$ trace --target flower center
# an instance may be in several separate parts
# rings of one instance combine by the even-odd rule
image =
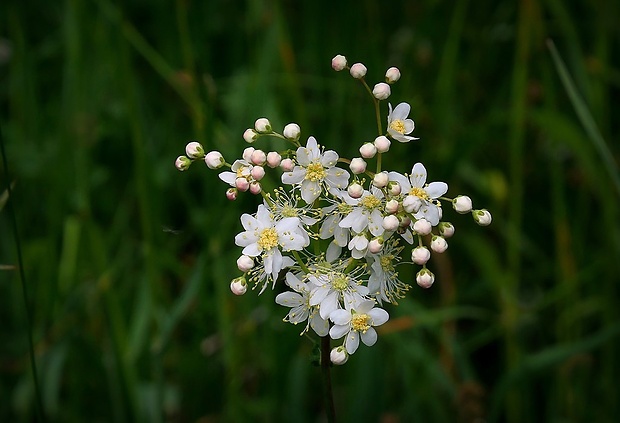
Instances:
[[[366,314],[354,314],[351,319],[351,328],[356,331],[364,333],[370,328],[369,319],[370,321],[370,316]]]
[[[413,195],[418,197],[424,200],[429,200],[430,198],[426,192],[423,188],[415,187],[413,187],[409,192],[410,195]]]
[[[320,162],[313,162],[308,165],[306,174],[305,179],[315,182],[323,180],[325,178],[326,174],[325,170]]]
[[[277,232],[275,228],[268,228],[263,230],[260,234],[258,238],[257,244],[261,249],[266,251],[270,250],[278,245],[278,236]]]
[[[367,196],[361,199],[360,204],[364,207],[368,209],[374,209],[380,205],[382,201],[373,195],[367,195]]]
[[[337,209],[339,213],[344,215],[349,214],[352,210],[352,206],[346,203],[340,203],[337,205]]]
[[[281,213],[283,217],[297,217],[298,215],[297,209],[289,205],[284,205],[286,206],[282,207]]]
[[[332,286],[335,290],[342,291],[348,287],[349,283],[349,278],[344,274],[341,273],[334,276],[332,283]]]
[[[385,255],[381,256],[380,260],[380,264],[382,268],[386,271],[392,271],[394,270],[394,266],[392,264],[393,258],[394,260],[394,256],[390,254],[391,255]]]
[[[404,134],[405,130],[405,124],[403,120],[397,119],[395,120],[393,120],[390,124],[390,128],[402,134]]]

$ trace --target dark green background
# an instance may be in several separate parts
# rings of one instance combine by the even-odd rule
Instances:
[[[239,214],[256,210],[258,198],[245,194],[235,204],[227,201],[217,174],[199,163],[181,174],[172,165],[188,141],[194,139],[234,160],[245,146],[241,135],[258,117],[267,116],[277,130],[293,120],[301,125],[303,138],[312,135],[347,158],[375,135],[374,111],[364,89],[348,75],[332,71],[329,60],[338,53],[366,64],[370,85],[381,80],[388,66],[398,66],[404,75],[394,86],[390,102],[409,101],[420,141],[395,146],[385,158],[391,169],[407,172],[416,161],[425,162],[431,180],[448,181],[451,195],[470,194],[476,207],[487,207],[495,216],[488,229],[447,209],[443,215],[457,227],[448,251],[430,262],[438,280],[429,291],[414,286],[398,307],[386,307],[391,316],[373,348],[361,347],[345,366],[332,370],[339,421],[399,422],[607,422],[618,416],[620,240],[618,174],[618,122],[620,75],[620,3],[616,1],[291,1],[8,1],[0,3],[0,91],[1,121],[24,266],[40,392],[48,422],[222,422],[323,421],[319,370],[310,363],[311,342],[298,336],[300,328],[280,322],[288,310],[273,304],[274,291],[235,297],[229,292],[229,279],[238,276],[234,235],[240,231]],[[36,421],[37,404],[28,353],[28,329],[9,205],[4,204],[0,218],[0,421]],[[545,43],[552,38],[582,99],[574,103],[590,113],[610,152],[602,151],[577,115]],[[261,149],[282,148],[276,141],[260,141]],[[413,267],[402,271],[403,279],[414,282]],[[0,193],[10,182],[2,172]]]

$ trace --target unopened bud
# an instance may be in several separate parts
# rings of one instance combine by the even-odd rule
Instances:
[[[394,67],[390,67],[386,72],[385,76],[386,80],[389,84],[391,84],[399,80],[401,75],[401,74],[398,68]]]
[[[254,181],[250,183],[249,188],[250,193],[254,194],[255,195],[260,194],[262,191],[262,187],[260,183],[256,181]]]
[[[332,68],[336,71],[342,71],[347,65],[347,61],[345,56],[341,55],[336,55],[332,60],[331,64]]]
[[[243,135],[244,140],[248,143],[252,143],[258,139],[259,134],[253,129],[249,128],[247,129],[246,129]]]
[[[447,222],[441,222],[438,227],[439,232],[444,238],[448,238],[452,237],[455,231],[454,227],[451,223]]]
[[[227,199],[232,201],[236,200],[238,192],[239,191],[235,188],[229,188],[228,190],[227,188],[226,195]]]
[[[201,144],[195,141],[191,141],[193,142],[189,142],[186,146],[186,156],[192,159],[198,159],[204,157],[204,150]]]
[[[377,83],[374,87],[372,91],[374,97],[379,100],[385,100],[390,96],[391,92],[390,86],[387,84],[383,82],[379,83]]]
[[[281,155],[277,152],[273,151],[267,154],[267,165],[271,168],[275,168],[279,166],[282,160],[282,159]]]
[[[253,166],[252,169],[250,173],[252,177],[255,181],[259,181],[265,176],[265,172],[264,167],[260,166]]]
[[[412,195],[408,195],[404,198],[403,203],[403,207],[406,212],[411,213],[417,213],[422,205],[422,201],[421,200],[418,196]]]
[[[388,191],[390,195],[395,196],[399,195],[401,193],[402,189],[401,185],[398,182],[394,181],[390,181],[388,184]]]
[[[423,265],[427,263],[430,258],[431,254],[427,247],[423,246],[418,246],[412,250],[411,257],[413,262],[419,265]]]
[[[446,251],[448,247],[448,244],[444,237],[438,236],[433,236],[431,243],[431,248],[433,251],[438,253],[442,253]]]
[[[373,180],[373,185],[378,188],[382,188],[386,186],[389,181],[389,175],[385,172],[381,172],[374,175]]]
[[[416,281],[419,286],[426,289],[431,287],[433,285],[435,278],[434,274],[429,270],[427,268],[423,268],[417,273],[416,277]]]
[[[359,79],[363,78],[366,74],[367,70],[366,66],[361,63],[357,63],[353,65],[352,65],[350,69],[350,73],[354,78]]]
[[[255,130],[259,133],[270,133],[272,132],[272,128],[270,123],[268,119],[266,118],[260,118],[256,120],[255,125]]]
[[[383,218],[382,225],[385,230],[390,231],[395,231],[399,228],[400,223],[399,219],[394,215],[388,215]]]
[[[280,166],[284,171],[289,172],[293,170],[295,165],[293,160],[289,158],[286,158],[281,161]]]
[[[393,214],[397,212],[399,208],[399,204],[398,200],[394,199],[392,199],[386,202],[385,211],[390,214]]]
[[[250,162],[256,165],[261,165],[265,164],[266,160],[266,154],[264,151],[260,150],[254,150],[251,155],[250,160]]]
[[[249,147],[245,148],[242,154],[243,159],[247,162],[251,162],[252,153],[256,150],[255,149],[254,147]]]
[[[230,288],[232,292],[236,295],[242,295],[246,293],[247,289],[247,285],[246,281],[244,277],[240,277],[233,279],[230,285]]]
[[[458,213],[463,214],[469,213],[472,209],[472,201],[470,197],[462,195],[460,195],[455,198],[454,198],[452,202],[454,210],[456,210]]]
[[[254,260],[250,257],[246,255],[241,255],[237,260],[237,265],[239,270],[245,273],[252,269],[254,266]]]
[[[239,191],[244,192],[245,192],[249,189],[250,183],[247,179],[243,177],[236,178],[235,185],[235,186]]]
[[[372,239],[368,244],[368,251],[373,254],[377,254],[378,253],[382,250],[383,244],[384,241],[382,237],[377,237],[379,238]]]
[[[382,135],[376,138],[375,137],[374,143],[375,147],[376,147],[378,152],[383,153],[388,152],[391,144],[391,141],[386,137]]]
[[[475,210],[472,212],[474,220],[481,226],[489,226],[492,221],[492,217],[490,213],[485,209],[481,209],[479,210]]]
[[[367,163],[361,158],[353,158],[349,166],[353,174],[360,174],[365,172],[366,171]]]
[[[211,151],[205,155],[205,162],[208,168],[212,169],[216,169],[224,165],[225,161],[222,155],[219,151]]]
[[[176,159],[175,163],[175,167],[180,171],[184,171],[187,170],[190,166],[192,162],[188,157],[184,156],[180,156]]]
[[[285,127],[283,131],[283,135],[288,139],[295,141],[299,139],[301,131],[299,125],[295,123],[290,123],[285,126]]]
[[[349,356],[346,350],[343,346],[339,346],[332,349],[330,353],[330,359],[333,364],[338,365],[342,365],[346,363],[349,357]]]
[[[356,182],[353,182],[348,186],[347,191],[349,195],[353,198],[359,198],[363,195],[364,189],[362,185]]]
[[[360,155],[364,158],[372,158],[376,155],[377,151],[377,150],[373,143],[367,142],[362,145],[359,149]]]
[[[427,220],[424,218],[422,218],[418,220],[413,224],[413,230],[418,234],[423,236],[431,233],[432,227],[431,223]]]

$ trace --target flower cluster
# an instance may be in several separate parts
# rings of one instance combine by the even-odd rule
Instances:
[[[387,322],[390,315],[382,308],[387,303],[396,304],[410,288],[409,282],[400,279],[398,266],[415,264],[421,267],[415,278],[419,287],[430,288],[436,278],[427,265],[432,254],[442,254],[448,247],[447,239],[455,233],[454,225],[443,220],[443,205],[450,204],[458,214],[471,213],[476,223],[485,226],[491,224],[491,215],[486,209],[474,210],[469,196],[445,197],[449,186],[444,182],[428,182],[427,168],[421,163],[414,163],[409,173],[382,170],[381,157],[390,150],[391,139],[403,143],[420,139],[413,136],[414,122],[409,116],[411,109],[409,104],[402,102],[393,107],[388,103],[386,132],[382,131],[382,121],[378,118],[378,134],[374,141],[362,143],[359,149],[360,156],[349,159],[340,157],[337,152],[325,148],[311,135],[301,144],[301,128],[295,123],[286,124],[281,133],[275,132],[268,118],[260,118],[242,136],[250,145],[265,136],[280,138],[294,147],[280,151],[265,151],[251,147],[245,149],[241,157],[228,164],[218,150],[206,153],[198,142],[189,142],[185,155],[176,159],[176,167],[184,172],[195,161],[203,160],[210,169],[227,168],[218,175],[229,187],[225,194],[231,201],[246,190],[263,198],[255,213],[241,215],[242,231],[235,238],[235,242],[242,250],[236,264],[243,275],[231,281],[231,291],[238,295],[244,294],[249,284],[263,293],[268,286],[283,282],[290,289],[275,296],[276,303],[291,309],[283,320],[304,326],[303,333],[311,330],[321,337],[329,336],[335,340],[343,339],[342,344],[332,349],[330,357],[335,364],[342,364],[357,350],[360,341],[370,347],[378,340],[375,328]],[[353,78],[360,80],[372,97],[378,117],[381,112],[381,102],[391,96],[391,85],[400,79],[401,73],[395,66],[387,70],[384,82],[379,82],[371,89],[365,80],[367,69],[361,62],[349,66],[345,57],[338,55],[332,59],[332,68],[337,71],[348,69]],[[283,184],[272,192],[264,192],[261,182],[271,170]],[[374,160],[374,171],[369,168],[369,160]]]

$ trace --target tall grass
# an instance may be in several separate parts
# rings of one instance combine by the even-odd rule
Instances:
[[[350,157],[374,131],[374,110],[364,90],[347,75],[331,71],[329,60],[338,52],[369,67],[369,80],[380,80],[388,66],[400,66],[404,76],[393,88],[391,102],[410,101],[420,142],[393,146],[393,167],[407,172],[415,161],[424,161],[433,180],[448,180],[451,194],[470,193],[475,205],[493,211],[494,224],[483,232],[466,215],[450,218],[458,229],[447,253],[433,264],[439,280],[431,290],[412,289],[398,307],[389,308],[391,318],[373,348],[361,348],[345,366],[332,369],[337,414],[342,421],[611,421],[620,414],[615,385],[619,376],[620,318],[616,303],[620,287],[620,209],[617,196],[619,55],[618,3],[611,1],[569,3],[553,0],[450,2],[334,2],[330,3],[271,0],[256,2],[209,1],[131,2],[68,0],[61,2],[3,2],[0,6],[0,105],[11,181],[2,175],[0,193],[14,180],[12,195],[31,305],[31,323],[27,323],[8,208],[0,209],[0,404],[0,421],[36,421],[36,400],[28,347],[28,330],[32,331],[43,408],[50,421],[286,421],[317,422],[324,417],[319,369],[311,365],[312,345],[298,337],[298,328],[280,323],[286,312],[273,303],[274,292],[233,297],[227,287],[236,272],[238,215],[256,208],[254,197],[228,203],[216,174],[198,166],[180,174],[171,165],[189,140],[195,139],[233,159],[243,147],[242,132],[259,117],[266,116],[279,128],[294,120],[324,144]],[[551,38],[566,66],[558,68],[545,44]],[[403,268],[402,275],[413,282],[414,272]]]

